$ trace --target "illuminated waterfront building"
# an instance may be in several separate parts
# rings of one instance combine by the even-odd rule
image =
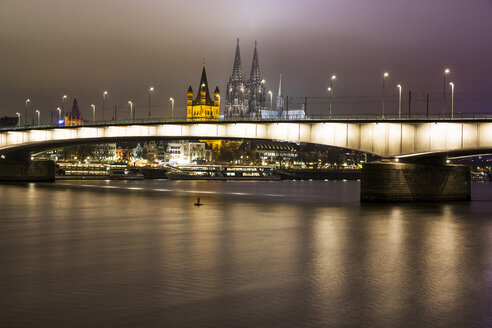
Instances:
[[[210,96],[207,78],[206,74],[205,65],[203,67],[200,83],[197,94],[195,99],[193,101],[193,90],[190,85],[187,94],[187,121],[201,121],[218,120],[219,118],[220,92],[217,86],[214,92],[214,99],[212,100]]]

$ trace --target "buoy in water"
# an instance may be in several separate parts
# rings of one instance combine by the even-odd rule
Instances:
[[[200,203],[200,199],[198,196],[196,203],[193,204],[196,206],[200,206],[204,204],[202,203]]]

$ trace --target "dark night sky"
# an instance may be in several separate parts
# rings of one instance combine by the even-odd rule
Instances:
[[[188,84],[197,89],[203,58],[205,58],[210,86],[218,85],[223,92],[232,68],[236,37],[240,38],[243,71],[249,76],[254,40],[258,40],[260,66],[269,90],[277,91],[279,74],[283,74],[286,93],[290,96],[325,96],[331,74],[336,72],[338,79],[334,86],[337,112],[361,113],[377,111],[383,71],[391,72],[387,92],[396,95],[396,84],[402,82],[405,94],[410,89],[415,93],[415,112],[422,112],[422,93],[432,92],[432,112],[440,111],[438,93],[442,92],[442,69],[447,66],[453,71],[448,80],[456,82],[456,111],[492,111],[492,0],[350,0],[282,0],[216,1],[98,0],[0,0],[0,115],[14,116],[17,111],[24,112],[24,100],[31,97],[33,106],[41,110],[46,122],[50,111],[60,105],[63,93],[77,98],[83,115],[89,117],[89,104],[94,103],[100,108],[102,90],[109,90],[108,106],[125,105],[130,98],[137,104],[137,115],[142,116],[147,104],[147,90],[152,84],[156,89],[153,102],[160,107],[154,116],[170,116],[169,96],[176,98],[176,108],[183,108]],[[323,112],[319,106],[309,110]],[[121,118],[127,114],[122,108]],[[391,103],[389,111],[395,110]]]

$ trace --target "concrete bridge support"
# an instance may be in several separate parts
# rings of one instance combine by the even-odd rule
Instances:
[[[444,164],[432,163],[403,163],[378,161],[365,164],[362,170],[361,179],[361,191],[360,196],[362,202],[410,202],[419,201],[428,202],[451,201],[462,201],[471,199],[471,183],[470,168],[465,165]]]
[[[8,160],[2,159],[0,162],[0,181],[37,182],[41,181],[50,182],[55,182],[55,163],[49,160],[43,161],[17,160]]]

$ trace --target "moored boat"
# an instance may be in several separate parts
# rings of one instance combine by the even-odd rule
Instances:
[[[273,168],[268,166],[245,166],[223,165],[188,165],[184,166],[179,166],[168,172],[167,177],[172,180],[280,180],[280,176],[276,174]]]

